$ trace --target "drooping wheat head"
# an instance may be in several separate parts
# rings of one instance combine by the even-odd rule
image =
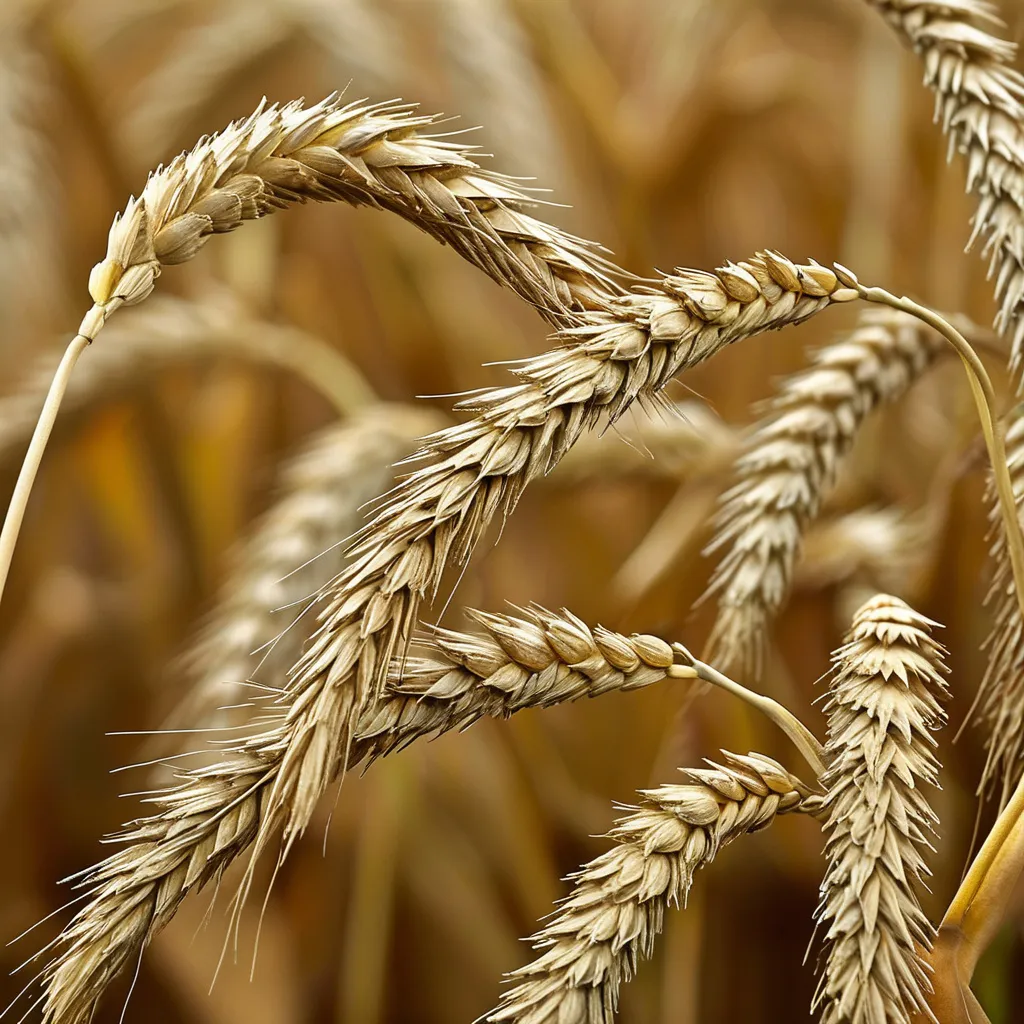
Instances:
[[[153,794],[157,813],[132,823],[114,838],[121,848],[82,877],[90,900],[61,936],[59,954],[46,966],[44,1019],[55,1022],[87,1022],[112,977],[136,960],[190,890],[218,880],[225,867],[254,840],[263,811],[261,787],[274,751],[228,750],[218,763],[183,774],[180,787]],[[665,679],[674,654],[667,642],[651,636],[626,637],[598,627],[591,629],[572,614],[533,609],[520,616],[472,614],[484,631],[474,635],[439,629],[417,641],[417,652],[395,662],[385,698],[364,712],[356,726],[348,767],[373,761],[419,739],[457,728],[463,730],[482,717],[505,717],[527,707],[545,707],[618,689],[636,689]]]
[[[531,940],[541,955],[511,976],[515,983],[486,1020],[526,1024],[613,1024],[620,985],[631,977],[642,960],[650,957],[667,909],[684,906],[696,870],[710,862],[721,847],[741,835],[768,827],[779,814],[790,812],[818,813],[821,798],[771,758],[753,753],[743,756],[723,752],[723,764],[709,762],[710,768],[683,770],[684,783],[640,791],[642,802],[636,812],[619,820],[608,835],[618,844],[571,876],[575,887],[550,920]]]

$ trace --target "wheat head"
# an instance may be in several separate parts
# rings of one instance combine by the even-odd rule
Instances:
[[[917,51],[925,66],[925,83],[936,95],[936,118],[949,138],[951,152],[954,148],[967,158],[968,188],[979,197],[970,243],[983,239],[983,254],[988,255],[1000,306],[995,327],[1012,339],[1012,365],[1019,370],[1024,353],[1024,76],[1012,66],[1017,46],[992,33],[1002,25],[995,6],[986,0],[866,0],[883,14],[907,45]]]
[[[522,212],[534,204],[504,176],[483,169],[470,158],[471,146],[423,133],[438,120],[398,103],[342,103],[334,96],[307,108],[297,101],[281,107],[261,105],[251,116],[206,139],[151,174],[139,198],[132,198],[109,230],[107,255],[91,271],[89,286],[94,304],[79,333],[92,339],[114,309],[141,301],[150,293],[162,268],[192,259],[211,234],[222,233],[295,202],[338,201],[381,208],[398,214],[449,246],[494,279],[513,288],[556,323],[574,322],[568,311],[604,304],[619,291],[610,275],[620,273],[589,245]]]
[[[910,316],[887,309],[870,309],[862,313],[858,327],[814,356],[812,367],[784,380],[768,406],[768,415],[753,427],[744,450],[735,463],[733,485],[723,494],[715,521],[715,533],[705,552],[722,554],[704,598],[717,595],[718,609],[704,659],[727,671],[740,667],[760,675],[766,628],[787,598],[805,529],[818,513],[825,495],[834,483],[841,460],[850,449],[866,416],[881,404],[899,399],[941,350],[943,340]]]
[[[618,844],[571,876],[575,886],[548,923],[531,938],[535,948],[543,950],[536,960],[510,975],[515,983],[486,1021],[522,1024],[613,1024],[621,982],[628,981],[641,961],[651,955],[667,909],[684,905],[696,870],[710,862],[722,846],[745,833],[767,828],[780,813],[818,813],[821,798],[774,760],[758,754],[738,755],[723,752],[723,765],[708,761],[709,768],[683,770],[684,783],[640,791],[642,802],[636,812],[619,820],[608,835]]]
[[[922,853],[939,822],[925,794],[925,786],[938,786],[934,733],[946,720],[940,703],[948,699],[942,648],[929,636],[932,623],[898,599],[879,594],[858,610],[845,645],[835,652],[828,703],[828,768],[821,782],[828,788],[824,803],[827,867],[816,917],[825,928],[828,953],[816,1000],[822,1007],[822,1024],[908,1024],[914,1014],[928,1014],[929,969],[922,953],[930,949],[936,932],[920,907],[917,892],[928,872]]]
[[[979,795],[998,793],[1000,806],[1005,806],[1024,769],[1024,631],[1007,554],[1005,536],[998,510],[993,508],[991,561],[994,568],[989,599],[996,598],[992,629],[987,641],[988,661],[976,701],[979,722],[986,731],[986,761],[978,788]],[[1005,439],[1008,462],[1019,516],[1024,508],[1024,407],[1018,405],[1008,414]]]
[[[218,880],[225,867],[254,840],[262,813],[260,786],[267,764],[242,741],[224,751],[219,763],[182,773],[180,786],[153,794],[157,813],[134,822],[112,839],[123,847],[82,876],[90,898],[59,939],[59,951],[44,969],[44,1020],[62,1023],[89,1021],[102,994],[114,976],[140,956],[154,934],[164,926],[188,891]],[[635,689],[664,679],[674,656],[666,641],[646,635],[626,637],[598,627],[591,629],[569,612],[553,613],[537,608],[517,616],[471,613],[484,630],[474,635],[439,629],[418,641],[417,652],[394,662],[385,698],[363,712],[356,726],[348,765],[368,764],[421,738],[469,726],[482,717],[505,717],[527,707],[545,707],[618,689]]]

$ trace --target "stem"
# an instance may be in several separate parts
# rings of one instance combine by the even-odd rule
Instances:
[[[122,303],[115,299],[104,307],[93,306],[80,325],[79,331],[69,344],[56,371],[34,431],[14,489],[0,535],[0,599],[3,593],[21,526],[37,472],[73,369],[79,357],[101,328],[107,316]]]
[[[1018,785],[1010,801],[1001,813],[967,872],[942,921],[942,927],[960,928],[964,938],[958,956],[962,976],[969,981],[980,957],[1000,926],[1012,892],[1024,866],[1024,779]]]
[[[994,413],[995,395],[990,377],[976,352],[962,335],[938,314],[906,297],[898,298],[883,289],[875,287],[868,288],[856,283],[852,285],[865,300],[889,306],[917,317],[944,336],[958,352],[964,364],[979,417],[992,469],[1009,552],[1018,605],[1024,619],[1024,544],[1001,430]],[[856,281],[850,273],[844,270],[842,275]]]
[[[769,697],[748,689],[712,667],[697,660],[682,644],[674,643],[672,648],[686,659],[687,664],[670,666],[668,676],[679,678],[698,678],[737,696],[763,713],[784,732],[797,748],[815,773],[816,778],[820,779],[826,769],[823,747],[806,725],[782,704]]]

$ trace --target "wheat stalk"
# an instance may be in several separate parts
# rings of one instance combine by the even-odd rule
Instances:
[[[71,380],[62,405],[65,418],[73,421],[82,417],[170,365],[227,356],[268,363],[290,371],[326,397],[340,413],[348,413],[373,400],[372,391],[349,361],[318,339],[297,328],[256,318],[231,294],[217,289],[194,301],[163,295],[109,326],[108,344],[98,347]],[[52,355],[40,356],[16,389],[0,398],[0,465],[8,465],[22,453],[33,429],[52,376]]]
[[[418,438],[441,425],[441,416],[424,409],[379,403],[315,434],[280,473],[279,497],[235,553],[232,570],[221,587],[219,599],[206,624],[181,660],[182,673],[191,681],[189,690],[169,717],[167,728],[222,727],[241,717],[225,711],[252,696],[251,681],[275,685],[300,656],[305,633],[299,621],[315,594],[338,573],[345,561],[346,545],[338,539],[355,534],[364,520],[363,508],[393,483],[393,464],[410,454]]]
[[[967,157],[968,187],[979,199],[971,241],[984,238],[983,253],[990,257],[990,271],[996,280],[996,298],[1000,305],[995,327],[1012,339],[1011,364],[1018,369],[1024,356],[1024,76],[1012,66],[1017,46],[994,35],[991,30],[1002,25],[995,6],[985,0],[868,0],[886,19],[904,41],[918,53],[925,65],[925,83],[936,95],[936,118],[949,138],[951,152],[954,148]]]
[[[827,1024],[909,1024],[912,1014],[928,1013],[928,995],[932,989],[925,953],[930,949],[936,932],[921,909],[915,889],[928,872],[921,852],[939,821],[927,801],[922,783],[937,787],[934,731],[946,721],[940,702],[948,698],[941,647],[929,636],[932,623],[895,598],[880,594],[862,606],[854,618],[846,643],[833,656],[834,669],[826,711],[829,719],[826,755],[830,763],[822,780],[828,791],[825,800],[828,865],[816,918],[827,927],[828,956],[816,999],[823,1007],[821,1020]]]
[[[517,985],[503,994],[500,1005],[486,1020],[525,1024],[613,1024],[620,984],[632,976],[640,960],[650,956],[667,908],[684,905],[696,870],[712,860],[719,848],[742,834],[765,828],[780,814],[789,812],[818,813],[821,798],[775,761],[757,753],[741,756],[723,752],[724,765],[709,762],[710,768],[683,770],[684,783],[640,791],[642,802],[636,812],[619,820],[608,835],[618,844],[571,876],[576,885],[547,925],[532,937],[535,948],[545,950],[534,961],[510,975]]]
[[[149,798],[159,809],[154,815],[134,822],[113,839],[124,847],[85,874],[81,884],[89,888],[89,900],[59,938],[60,951],[44,969],[44,1020],[70,1024],[89,1020],[105,988],[119,971],[136,961],[154,934],[166,924],[187,892],[219,878],[222,872],[256,837],[266,797],[261,785],[274,750],[258,751],[245,741],[225,751],[219,763],[181,774],[181,785]],[[598,627],[592,630],[573,615],[532,608],[520,617],[472,613],[485,632],[474,635],[438,629],[418,642],[420,653],[395,662],[386,698],[361,714],[349,755],[349,767],[374,760],[423,737],[470,725],[483,716],[504,717],[526,707],[544,707],[617,689],[635,689],[665,679],[675,657],[667,642],[651,636],[624,637]],[[266,710],[270,719],[283,713],[272,704]]]
[[[776,396],[769,403],[767,416],[755,425],[734,469],[734,484],[723,494],[715,522],[715,533],[705,552],[722,554],[705,596],[718,595],[718,612],[708,643],[706,660],[728,670],[739,665],[759,675],[766,628],[788,595],[804,531],[819,511],[826,492],[833,485],[841,459],[849,451],[866,416],[878,406],[901,397],[943,347],[942,339],[910,316],[885,309],[862,312],[858,328],[815,354],[812,367],[784,380]]]

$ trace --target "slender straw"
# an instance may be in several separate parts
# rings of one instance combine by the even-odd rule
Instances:
[[[27,450],[0,533],[0,600],[3,593],[30,495],[41,461],[74,367],[80,355],[91,342],[111,312],[122,303],[116,298],[102,307],[94,306],[83,320],[76,335],[69,344],[56,371]]]

